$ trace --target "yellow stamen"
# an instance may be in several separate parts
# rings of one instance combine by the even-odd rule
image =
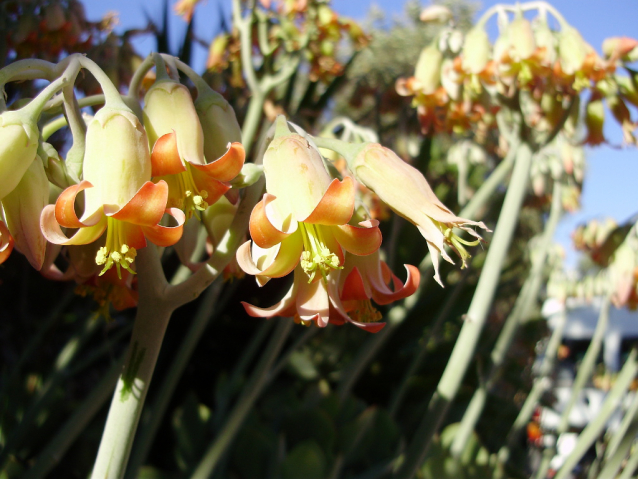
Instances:
[[[120,222],[112,218],[107,218],[107,234],[105,246],[101,247],[96,254],[96,264],[105,266],[99,274],[101,276],[115,264],[118,276],[121,280],[121,267],[133,274],[137,274],[131,269],[131,265],[134,261],[136,256],[136,249],[123,243],[123,237],[122,226]]]
[[[299,223],[299,228],[301,232],[303,241],[304,249],[302,253],[300,263],[303,270],[309,277],[309,283],[313,281],[317,272],[321,274],[324,280],[327,281],[327,276],[332,269],[342,269],[339,263],[339,258],[333,253],[329,249],[326,245],[321,233],[321,226],[317,225],[303,223]]]
[[[205,211],[209,205],[205,200],[209,196],[207,191],[198,189],[193,178],[190,165],[186,163],[186,171],[177,174],[178,191],[176,196],[180,197],[180,207],[184,212],[188,220],[194,213],[198,216],[198,211]]]
[[[476,246],[482,241],[479,239],[472,241],[465,240],[453,232],[454,227],[450,227],[446,224],[435,220],[432,220],[445,237],[445,241],[458,253],[462,261],[461,269],[467,267],[467,260],[471,258],[471,254],[466,250],[464,246]]]
[[[377,309],[373,307],[370,300],[365,300],[357,301],[357,305],[355,309],[348,314],[354,321],[365,323],[377,322],[382,319],[382,315]]]

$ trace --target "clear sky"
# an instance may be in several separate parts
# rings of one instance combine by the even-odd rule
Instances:
[[[558,228],[556,240],[565,246],[568,257],[568,265],[574,266],[576,255],[571,248],[570,235],[576,225],[592,218],[610,216],[621,222],[638,212],[638,150],[633,148],[619,149],[603,146],[587,150],[588,169],[583,190],[581,211],[565,216]],[[599,51],[603,40],[611,36],[626,36],[638,38],[638,0],[556,0],[551,3],[560,11],[568,22],[580,31],[584,38]],[[111,0],[107,1],[85,0],[87,14],[90,19],[97,19],[109,11],[117,11],[120,15],[119,30],[144,26],[146,15],[158,23],[161,22],[164,0]],[[198,9],[195,32],[202,40],[209,41],[218,33],[220,14],[230,18],[230,0],[206,0]],[[332,5],[340,14],[362,19],[373,4],[389,14],[400,15],[403,10],[404,1],[399,0],[333,0]],[[176,45],[182,37],[186,26],[185,22],[173,15],[171,19],[171,42]],[[606,136],[617,146],[621,143],[620,128],[609,118],[606,124]],[[156,46],[152,36],[136,42],[139,53],[146,54]],[[198,70],[202,70],[206,55],[205,49],[199,47],[194,58]],[[485,0],[479,10],[479,14],[497,3],[515,3]],[[425,0],[421,3],[425,6],[429,3]],[[634,119],[638,116],[633,110]],[[175,0],[169,0],[172,6]]]

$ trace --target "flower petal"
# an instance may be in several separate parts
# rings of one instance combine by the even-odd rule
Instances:
[[[373,322],[367,323],[359,322],[349,319],[350,323],[366,331],[372,333],[377,333],[386,326],[386,322]]]
[[[40,219],[40,224],[42,232],[45,237],[49,242],[61,245],[81,245],[91,243],[99,238],[105,230],[107,226],[107,220],[106,216],[102,215],[97,224],[80,228],[70,239],[62,231],[56,219],[55,214],[56,207],[53,205],[47,205],[42,212]]]
[[[301,234],[293,234],[281,242],[276,257],[263,270],[256,264],[250,250],[250,241],[243,244],[237,251],[237,260],[241,268],[248,274],[273,278],[282,277],[290,273],[299,262],[303,246]],[[257,258],[258,263],[260,258]]]
[[[193,167],[211,177],[223,182],[227,182],[232,180],[240,173],[245,161],[245,151],[243,145],[238,142],[228,143],[226,154],[208,164],[202,165],[190,163]]]
[[[249,228],[252,240],[261,248],[269,248],[279,243],[296,230],[296,222],[291,221],[291,215],[288,216],[287,221],[280,221],[278,217],[275,222],[285,228],[291,222],[295,224],[295,228],[291,231],[286,232],[282,231],[275,226],[267,213],[267,209],[271,210],[270,216],[277,216],[278,211],[272,208],[273,201],[276,199],[273,195],[266,193],[261,201],[256,205],[251,213]]]
[[[6,261],[6,260],[10,255],[13,249],[14,245],[14,241],[9,231],[4,222],[0,221],[0,264]]]
[[[374,220],[369,220],[358,223],[363,227],[358,227],[346,224],[333,227],[331,229],[336,239],[345,250],[353,254],[362,256],[370,254],[378,250],[382,242],[382,236],[378,226],[378,221]]]
[[[345,177],[343,181],[336,179],[333,180],[321,199],[310,215],[303,221],[306,223],[329,225],[342,225],[347,224],[350,220],[354,211],[355,195],[353,180],[349,177]]]
[[[369,287],[367,287],[358,268],[354,267],[345,279],[340,297],[342,301],[349,301],[353,300],[360,301],[369,299],[372,295]]]
[[[89,181],[84,180],[77,184],[66,188],[59,196],[55,204],[55,218],[59,225],[66,228],[80,228],[97,224],[103,215],[100,209],[99,214],[95,214],[83,221],[79,220],[75,212],[75,200],[77,195],[82,191],[93,186]]]
[[[323,327],[327,326],[329,318],[330,305],[328,293],[324,281],[319,281],[308,283],[306,279],[306,275],[300,267],[295,272],[295,282],[298,283],[298,291],[296,301],[296,306],[297,312],[301,319],[306,321],[311,320],[316,320],[319,327]]]
[[[394,275],[392,275],[393,286],[394,292],[387,285],[378,283],[376,278],[370,278],[372,286],[372,298],[377,304],[382,305],[388,304],[411,295],[417,290],[420,280],[420,272],[415,266],[406,264],[405,267],[408,273],[405,284],[404,284]]]
[[[208,195],[206,199],[208,204],[213,204],[224,194],[231,189],[229,185],[221,182],[196,168],[197,165],[190,163],[189,164],[190,171],[196,186],[200,191],[205,190]]]
[[[186,170],[185,166],[180,158],[177,146],[176,135],[174,131],[157,138],[151,154],[152,172],[152,177],[177,174]]]
[[[248,314],[253,317],[259,317],[270,318],[276,316],[293,316],[296,312],[295,305],[295,301],[297,293],[297,288],[295,282],[293,285],[282,299],[282,300],[270,307],[266,308],[260,308],[245,302],[241,302]]]
[[[105,205],[105,211],[106,215],[118,220],[142,226],[154,226],[158,224],[162,217],[165,211],[168,198],[168,185],[163,180],[156,183],[147,180],[133,197],[120,209],[114,212],[109,211],[109,207]]]
[[[143,225],[141,226],[144,236],[153,243],[158,246],[163,247],[171,246],[179,241],[183,232],[183,227],[185,220],[185,216],[183,212],[176,208],[166,208],[165,213],[173,217],[177,221],[177,225],[172,227],[167,227],[159,225],[147,226]]]

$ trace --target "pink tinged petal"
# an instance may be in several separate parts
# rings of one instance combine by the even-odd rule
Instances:
[[[241,303],[248,314],[253,317],[270,318],[276,316],[294,316],[295,312],[295,302],[297,294],[296,286],[294,283],[293,285],[281,301],[270,307],[266,308],[260,308],[245,302]]]
[[[261,248],[269,248],[281,242],[291,234],[280,230],[272,223],[268,217],[267,212],[268,205],[274,201],[276,197],[266,193],[263,198],[254,208],[251,214],[249,226],[250,234],[253,241]]]
[[[355,195],[354,183],[350,177],[346,177],[341,183],[338,179],[334,179],[313,211],[303,222],[307,223],[327,225],[342,225],[347,224],[350,220],[354,211]]]
[[[122,222],[119,226],[122,239],[122,243],[134,248],[139,249],[143,248],[147,245],[144,232],[141,226],[129,223]]]
[[[327,326],[329,319],[330,305],[328,293],[324,282],[320,281],[309,283],[307,282],[306,275],[303,271],[295,271],[295,282],[298,282],[298,292],[296,300],[296,308],[299,316],[303,321],[316,320],[319,327],[323,327]]]
[[[54,205],[48,205],[43,209],[40,219],[40,226],[43,234],[48,241],[55,244],[64,245],[81,245],[91,243],[98,239],[106,229],[107,225],[107,219],[103,214],[96,225],[81,227],[70,239],[63,233],[56,219],[55,214],[56,209]]]
[[[301,233],[291,235],[282,241],[280,245],[276,256],[269,265],[267,263],[265,269],[261,269],[255,262],[250,250],[250,241],[243,244],[237,251],[237,259],[241,268],[248,274],[273,278],[282,277],[290,273],[296,267],[299,262],[303,246]],[[258,263],[260,258],[257,258]]]
[[[231,189],[229,185],[223,183],[199,170],[196,165],[189,163],[188,167],[195,183],[195,184],[200,191],[205,189],[208,194],[206,201],[209,204],[213,204],[226,193]]]
[[[168,227],[159,225],[147,226],[142,225],[141,228],[143,233],[146,238],[156,245],[162,247],[166,247],[174,245],[181,238],[183,231],[183,226],[185,222],[185,216],[183,212],[176,208],[166,208],[165,213],[173,217],[177,224],[176,226]]]
[[[14,241],[8,229],[4,223],[0,220],[0,264],[4,263],[11,253],[13,249],[14,245]]]
[[[378,221],[372,220],[359,223],[362,227],[358,227],[350,225],[334,226],[331,229],[336,239],[345,250],[353,254],[361,256],[371,254],[378,250],[382,242],[382,236],[378,226]]]
[[[155,184],[147,180],[137,192],[122,208],[117,211],[110,211],[111,207],[105,205],[105,211],[106,215],[118,220],[142,226],[153,226],[158,224],[162,217],[165,211],[168,198],[168,186],[166,182],[160,181]]]
[[[432,263],[434,271],[434,278],[441,287],[444,287],[444,284],[442,282],[439,271],[439,266],[440,262],[439,257],[440,252],[431,242],[427,241],[428,250],[432,259]]]
[[[377,333],[386,326],[386,322],[375,322],[367,323],[359,322],[349,319],[350,323],[366,331],[372,333]]]
[[[186,171],[186,168],[179,156],[175,132],[171,132],[159,137],[155,143],[151,155],[152,173],[152,177],[176,174]]]
[[[340,296],[342,301],[359,301],[368,299],[373,295],[369,288],[365,284],[358,268],[354,267],[348,275],[343,286],[342,291]]]
[[[93,186],[91,183],[85,180],[75,185],[68,187],[59,195],[54,208],[56,221],[61,226],[67,228],[80,228],[91,225],[86,222],[81,222],[78,218],[75,212],[75,199],[78,194],[85,189]]]
[[[404,285],[396,276],[392,275],[392,278],[394,291],[390,291],[388,287],[384,284],[381,285],[373,284],[372,298],[377,304],[382,305],[388,304],[407,297],[413,294],[418,288],[420,281],[420,271],[414,266],[405,264],[405,267],[408,274]]]
[[[191,166],[211,177],[223,182],[227,182],[232,180],[240,173],[245,161],[245,151],[241,143],[234,142],[228,144],[228,148],[225,154],[211,163],[202,165],[191,163]]]

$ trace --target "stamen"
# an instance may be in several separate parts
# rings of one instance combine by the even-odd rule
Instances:
[[[382,319],[382,315],[376,308],[372,306],[370,299],[366,300],[357,301],[356,308],[348,314],[352,319],[358,322],[366,323],[377,322]]]
[[[95,261],[99,265],[105,265],[99,275],[101,276],[115,264],[118,276],[121,280],[121,272],[120,268],[123,268],[132,274],[137,274],[130,268],[136,257],[136,249],[123,243],[123,236],[120,223],[116,220],[112,218],[108,218],[107,223],[107,236],[105,245],[98,250]]]
[[[207,191],[198,189],[193,178],[189,165],[187,163],[187,170],[178,174],[178,185],[179,190],[176,195],[182,198],[180,208],[184,211],[187,219],[191,218],[193,214],[198,215],[198,212],[204,211],[208,208],[209,204],[205,201],[209,195]]]
[[[327,281],[327,276],[332,269],[342,269],[339,263],[339,259],[335,254],[330,251],[322,237],[320,227],[311,224],[299,223],[299,228],[301,231],[304,247],[301,257],[300,263],[303,270],[309,277],[308,283],[312,283],[318,271],[322,276],[324,281]]]

